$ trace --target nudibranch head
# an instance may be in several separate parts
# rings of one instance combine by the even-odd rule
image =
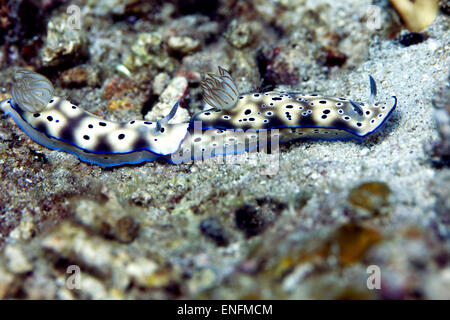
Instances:
[[[203,96],[204,102],[214,108],[228,110],[234,107],[238,100],[238,91],[236,86],[233,81],[229,72],[219,66],[218,68],[219,72],[219,75],[208,73],[208,75],[203,82],[201,86],[203,90]]]
[[[22,109],[29,112],[39,112],[46,108],[49,102],[53,96],[54,88],[51,82],[44,76],[33,71],[21,69],[15,71],[15,81],[12,88],[12,97],[14,104],[18,106]]]

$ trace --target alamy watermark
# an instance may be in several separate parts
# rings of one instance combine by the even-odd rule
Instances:
[[[377,265],[371,265],[367,267],[366,271],[369,275],[366,282],[366,285],[369,290],[381,289],[381,270],[379,266]]]
[[[79,6],[75,5],[71,4],[73,5],[68,6],[66,12],[69,16],[67,19],[67,24],[70,29],[75,30],[80,30],[82,25],[81,18],[81,10]]]
[[[277,129],[268,130],[262,129],[258,130],[252,129],[229,129],[225,130],[219,129],[214,129],[202,130],[202,121],[195,121],[193,125],[194,129],[193,132],[188,132],[183,141],[192,143],[187,146],[183,143],[179,150],[171,155],[171,161],[174,163],[198,163],[206,161],[220,165],[225,165],[248,164],[260,167],[260,173],[264,175],[273,175],[279,172],[279,145],[280,131]]]
[[[81,270],[79,266],[77,265],[71,265],[67,267],[66,273],[71,275],[67,276],[66,283],[66,287],[70,290],[72,290],[77,289],[77,290],[81,289]]]

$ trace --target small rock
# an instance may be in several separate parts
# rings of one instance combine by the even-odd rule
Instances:
[[[115,237],[119,242],[126,243],[131,243],[137,237],[139,229],[139,225],[132,217],[126,216],[121,218],[116,222],[116,224],[114,230]]]
[[[431,153],[432,157],[442,162],[442,164],[446,164],[450,163],[450,85],[447,84],[438,91],[433,101],[433,105],[435,108],[434,114],[434,118],[436,123],[439,134],[440,140],[436,142],[431,146],[426,146],[427,151]]]
[[[162,118],[168,114],[176,102],[180,100],[183,97],[188,86],[188,82],[186,78],[181,76],[179,76],[172,79],[166,89],[162,93],[157,104],[146,114],[144,118],[151,121],[157,120]],[[169,123],[178,123],[185,122],[189,121],[189,114],[185,108],[179,108],[175,116]]]
[[[0,299],[4,299],[5,297],[11,289],[12,285],[13,287],[14,276],[8,272],[0,264]]]
[[[44,44],[40,51],[41,62],[44,67],[51,67],[59,65],[63,63],[69,62],[74,65],[77,59],[78,60],[86,56],[86,40],[83,31],[70,28],[67,22],[67,19],[64,15],[55,17],[48,22],[47,27],[47,33]]]
[[[127,274],[131,276],[136,282],[143,286],[148,286],[150,280],[149,278],[153,276],[158,269],[158,265],[154,261],[143,258],[138,258],[138,259],[127,264],[126,269]]]
[[[17,274],[21,274],[26,273],[32,270],[34,268],[33,267],[20,249],[11,245],[10,245],[5,248],[5,253],[4,251],[5,256],[8,261],[7,265],[10,272]]]
[[[385,207],[389,204],[388,199],[391,192],[387,184],[380,182],[371,182],[367,183],[364,183],[355,188],[350,191],[348,198],[349,203],[353,205],[357,209],[362,209],[367,211],[373,214],[378,214],[382,212],[384,207]]]
[[[157,95],[161,95],[164,90],[168,85],[170,81],[170,77],[167,73],[163,72],[161,73],[160,73],[154,78],[153,85],[153,93]]]
[[[433,22],[435,18],[438,11],[439,5],[438,6],[439,0],[418,0],[414,1],[406,0],[391,0],[391,2],[409,30],[415,32],[420,31],[424,29]]]
[[[137,40],[131,47],[131,52],[123,63],[129,70],[137,70],[143,66],[147,66],[171,72],[174,70],[174,63],[164,50],[163,47],[163,39],[160,32],[153,32],[149,33],[140,33]]]
[[[450,15],[450,2],[447,0],[441,0],[440,3],[440,7],[441,11],[448,15]]]
[[[252,237],[261,233],[265,230],[266,224],[264,219],[262,213],[258,212],[255,208],[249,205],[244,205],[236,210],[235,215],[235,223],[237,228],[244,232],[247,238]]]
[[[428,35],[423,33],[422,33],[410,32],[412,33],[408,33],[401,36],[399,40],[400,44],[401,44],[406,47],[420,43],[428,39]]]
[[[219,222],[218,220],[213,217],[209,217],[200,222],[199,228],[203,235],[212,240],[219,246],[227,246],[228,244],[228,240],[225,235],[222,227]]]
[[[339,248],[339,261],[344,265],[352,264],[361,260],[371,246],[381,241],[381,235],[376,231],[363,226],[352,224],[348,224],[339,228],[337,232],[337,241]]]
[[[433,274],[427,277],[425,285],[425,291],[427,294],[427,298],[433,300],[450,300],[450,268],[448,267],[442,270],[437,274]]]
[[[230,24],[227,31],[227,38],[230,43],[236,48],[240,49],[248,45],[252,42],[253,38],[252,29],[250,24],[248,23],[239,22],[238,20],[233,20]]]
[[[85,65],[81,65],[67,70],[62,73],[60,79],[62,86],[72,88],[78,88],[87,86],[94,87],[98,85],[100,81],[99,78],[98,71],[94,68]]]

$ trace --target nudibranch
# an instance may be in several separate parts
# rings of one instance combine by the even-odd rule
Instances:
[[[325,97],[313,94],[307,95],[296,92],[273,91],[268,92],[240,94],[229,72],[219,66],[219,75],[209,74],[202,84],[205,104],[210,108],[194,115],[188,123],[169,123],[176,113],[178,106],[178,101],[166,117],[156,121],[132,120],[121,123],[105,120],[90,113],[62,98],[53,95],[53,86],[47,78],[33,71],[23,70],[16,71],[16,78],[12,90],[12,98],[0,102],[0,108],[12,117],[18,126],[35,141],[51,149],[62,150],[76,155],[83,161],[94,163],[103,166],[113,166],[125,164],[133,164],[163,158],[173,163],[177,163],[221,155],[238,154],[258,148],[263,144],[269,144],[273,137],[282,142],[302,138],[337,139],[362,138],[378,129],[389,117],[395,108],[397,101],[395,97],[392,106],[375,103],[376,87],[374,79],[369,75],[371,94],[367,104],[343,98]]]
[[[396,106],[396,96],[392,106],[375,103],[376,85],[373,77],[369,75],[371,93],[367,104],[356,102],[350,99],[320,96],[316,94],[304,94],[297,92],[274,91],[259,93],[249,93],[238,96],[235,87],[221,85],[219,91],[217,87],[210,89],[206,86],[205,102],[213,108],[197,113],[190,122],[201,121],[203,129],[222,129],[263,130],[280,129],[280,140],[290,140],[297,137],[331,139],[362,138],[377,130],[389,117]],[[224,79],[230,79],[229,74],[221,69]],[[230,109],[228,101],[237,101]]]
[[[27,70],[21,70],[16,73],[16,81],[13,86],[11,99],[2,101],[0,105],[2,110],[10,115],[21,129],[35,141],[51,149],[61,150],[74,154],[84,161],[95,163],[104,166],[111,166],[123,164],[131,164],[154,160],[159,157],[169,155],[177,151],[187,133],[188,123],[172,124],[167,123],[175,114],[178,107],[178,102],[166,117],[159,121],[133,120],[121,123],[105,120],[90,113],[60,97],[53,96],[53,86],[43,75]]]

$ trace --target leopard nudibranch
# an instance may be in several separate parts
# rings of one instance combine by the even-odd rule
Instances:
[[[172,124],[167,123],[175,114],[178,107],[178,102],[166,117],[158,121],[133,120],[121,123],[105,120],[90,113],[60,97],[53,96],[53,86],[45,77],[32,71],[24,70],[18,70],[12,92],[12,98],[1,102],[0,106],[2,110],[10,115],[21,129],[35,141],[51,149],[61,150],[74,154],[84,161],[98,164],[104,166],[112,166],[124,164],[131,164],[154,160],[162,156],[169,155],[176,152],[187,133],[188,123]]]
[[[172,162],[177,163],[220,155],[238,154],[261,147],[261,143],[269,143],[274,138],[282,142],[302,138],[335,139],[362,138],[378,129],[389,117],[396,106],[396,98],[391,106],[375,103],[376,87],[375,82],[370,75],[371,94],[367,104],[357,102],[347,99],[280,91],[239,94],[229,72],[219,66],[219,75],[209,74],[202,84],[205,104],[210,108],[194,115],[188,123],[169,123],[176,113],[178,106],[178,101],[167,116],[157,121],[132,120],[120,123],[105,120],[90,113],[62,98],[53,95],[53,87],[50,81],[40,74],[26,70],[17,70],[11,98],[0,102],[1,109],[12,116],[19,127],[35,141],[51,149],[62,150],[76,155],[83,161],[94,163],[103,166],[113,166],[151,161],[161,157]]]

